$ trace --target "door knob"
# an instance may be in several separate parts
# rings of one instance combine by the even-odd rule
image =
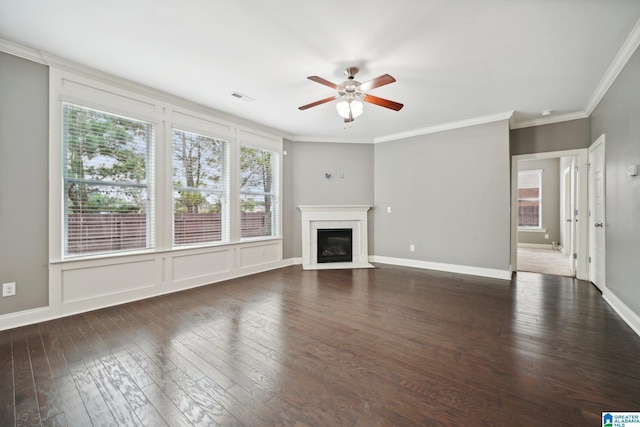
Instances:
[[[603,227],[603,223],[601,222],[599,223],[595,223],[594,225],[596,226],[594,227],[601,228]]]

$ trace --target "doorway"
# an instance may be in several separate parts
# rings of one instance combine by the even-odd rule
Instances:
[[[517,237],[518,271],[523,271],[574,277],[574,265],[573,261],[571,223],[573,219],[571,208],[575,194],[570,187],[576,182],[572,178],[574,157],[563,156],[550,158],[525,160],[518,161],[518,222]],[[565,214],[570,222],[564,223]]]
[[[586,218],[587,206],[587,174],[581,170],[587,165],[588,149],[579,149],[554,152],[512,156],[512,178],[511,271],[522,270],[535,271],[535,263],[552,266],[549,271],[538,268],[539,272],[575,276],[583,280],[588,278],[588,231]],[[519,197],[526,193],[518,190],[518,179],[521,171],[547,169],[547,173],[541,171],[541,176],[547,176],[547,181],[552,178],[553,183],[542,186],[541,193],[550,192],[552,202],[546,201],[546,211],[540,210],[539,222],[525,222],[519,216],[518,205]],[[545,208],[545,202],[540,195],[540,201]],[[581,213],[585,220],[579,221]]]

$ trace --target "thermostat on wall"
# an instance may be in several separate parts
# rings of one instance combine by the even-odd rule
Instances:
[[[638,164],[628,165],[627,172],[628,176],[632,177],[633,176],[637,176],[638,174]]]

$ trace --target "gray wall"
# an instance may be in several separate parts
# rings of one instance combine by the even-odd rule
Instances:
[[[507,270],[510,263],[510,166],[508,121],[492,123],[425,135],[375,145],[375,208],[374,213],[375,255],[442,263]],[[409,244],[415,244],[415,252],[409,252]],[[387,206],[392,207],[392,213],[386,213]]]
[[[0,283],[17,282],[17,296],[0,298],[0,315],[48,305],[48,67],[0,52],[0,243]]]
[[[560,242],[560,158],[552,158],[551,159],[533,160],[524,160],[519,162],[518,171],[542,169],[542,227],[547,229],[546,234],[549,234],[549,239],[544,239],[545,233],[541,232],[518,232],[518,243],[541,244],[551,245],[553,241]]]
[[[549,152],[576,149],[587,148],[591,142],[589,124],[589,119],[581,119],[539,126],[510,130],[510,147],[512,155],[516,155]]]
[[[606,166],[606,287],[640,317],[640,176],[629,178],[626,173],[627,166],[631,164],[640,164],[640,51],[636,51],[594,111],[591,117],[591,136],[594,141],[602,134],[606,135],[605,146]]]
[[[294,177],[293,174],[293,146],[295,143],[284,138],[283,143],[282,188],[283,192],[282,197],[282,217],[283,255],[283,259],[289,259],[295,257],[294,252],[294,233],[295,211],[296,207],[294,203],[293,190]]]
[[[301,212],[297,209],[298,205],[327,205],[331,204],[354,205],[373,205],[374,195],[373,155],[374,151],[372,144],[352,144],[301,142],[287,142],[284,149],[288,152],[284,165],[289,167],[284,174],[283,186],[291,186],[291,201],[283,200],[283,206],[288,211],[282,215],[289,218],[290,224],[284,231],[291,234],[285,236],[285,259],[291,254],[295,257],[302,257],[301,240]],[[326,173],[332,174],[330,179],[325,178]],[[287,184],[287,179],[293,182]],[[373,215],[369,213],[370,221]],[[372,247],[370,241],[370,253]]]

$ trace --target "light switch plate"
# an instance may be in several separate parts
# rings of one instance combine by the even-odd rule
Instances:
[[[632,177],[638,175],[638,164],[628,165],[627,172],[628,176]]]
[[[16,295],[16,284],[15,282],[11,282],[9,283],[3,283],[2,288],[2,297],[5,297],[12,296]]]

